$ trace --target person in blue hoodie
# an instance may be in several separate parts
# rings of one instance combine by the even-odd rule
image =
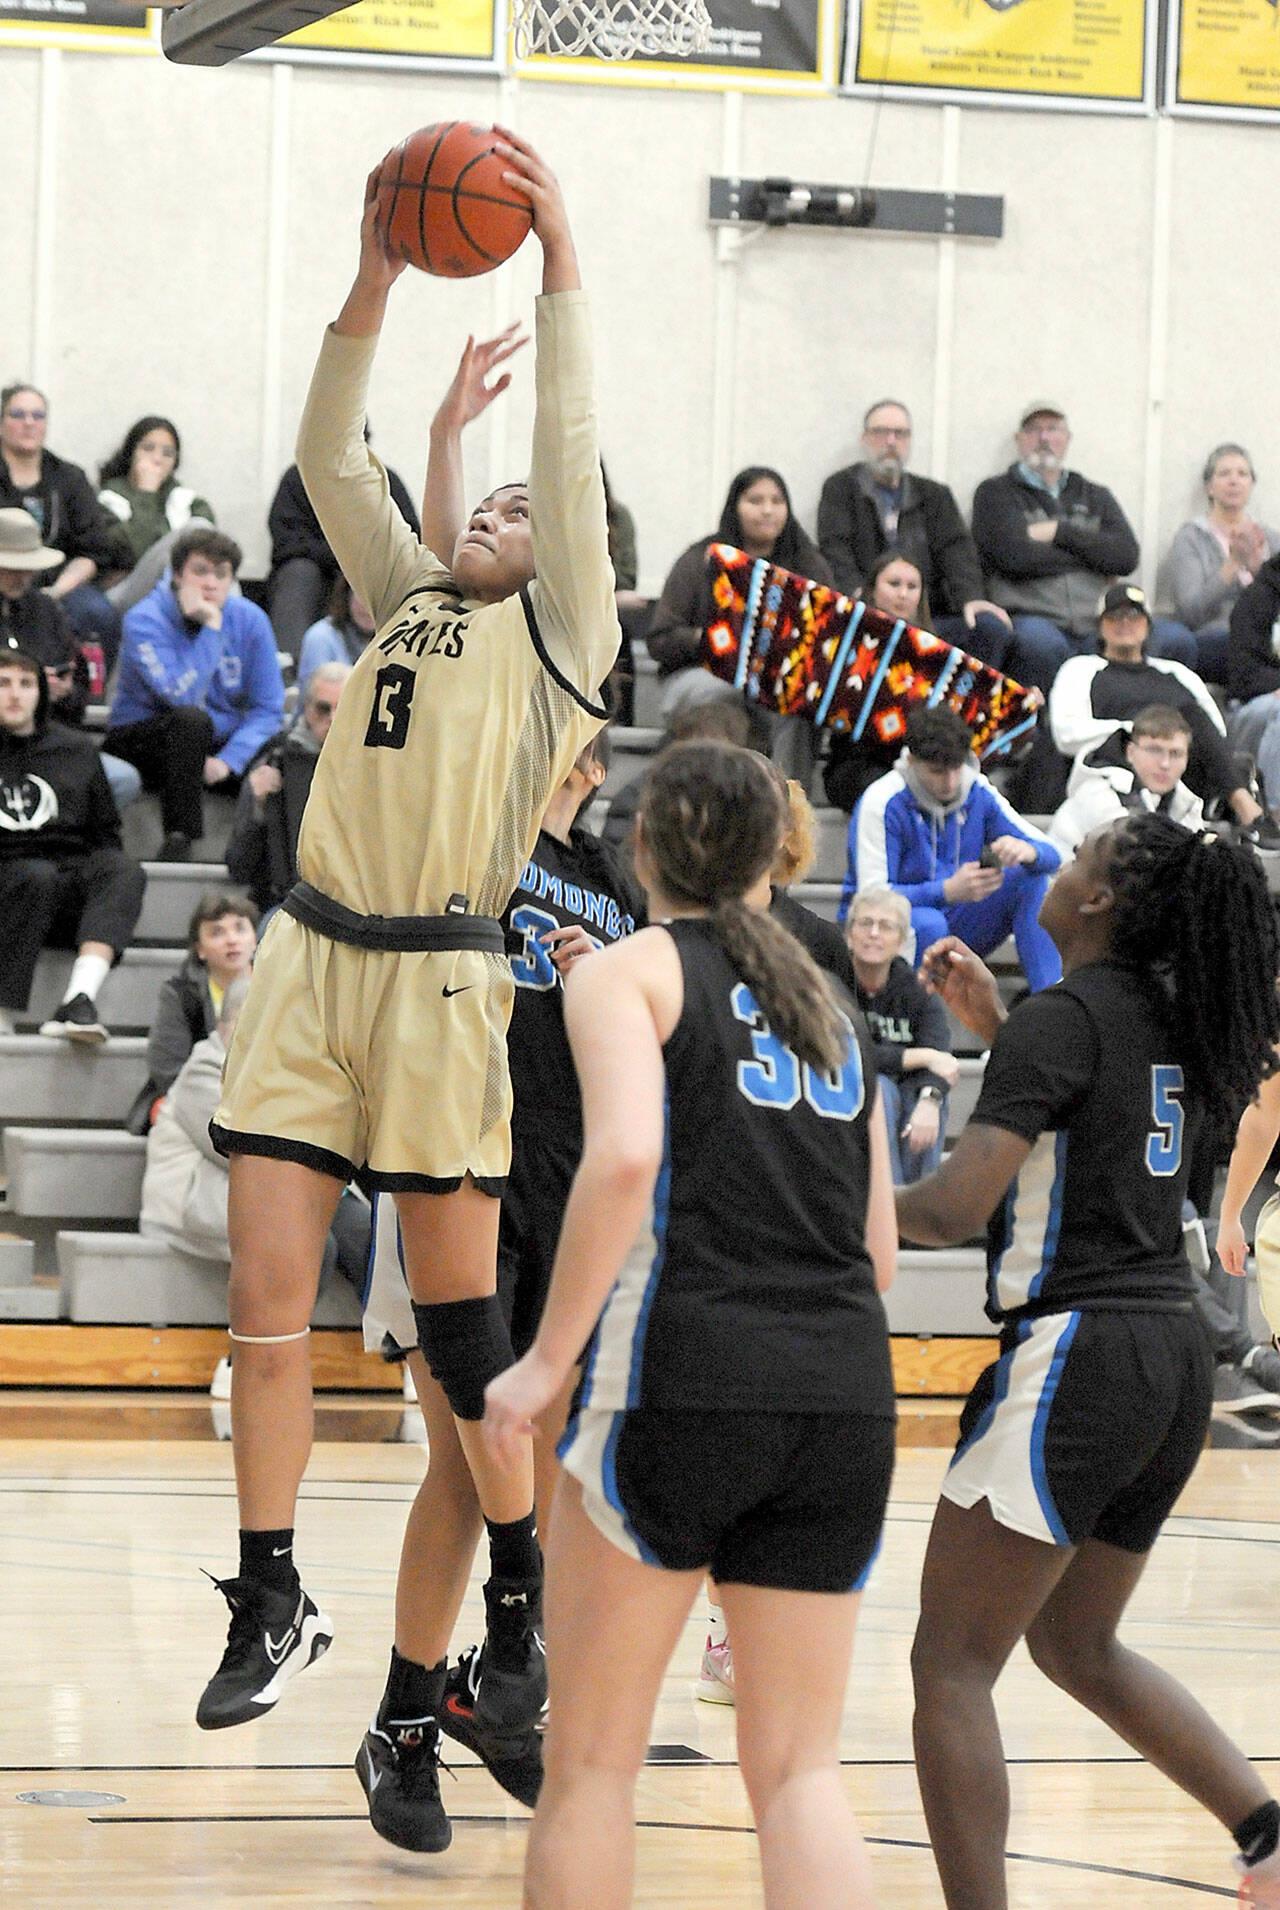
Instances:
[[[1058,951],[1038,921],[1040,905],[1062,857],[1046,836],[1026,822],[976,768],[969,730],[955,710],[941,706],[914,710],[906,725],[906,746],[895,768],[866,789],[851,818],[848,839],[848,864],[839,913],[842,922],[857,890],[887,883],[908,900],[918,956],[946,934],[959,935],[971,949],[987,954],[1012,933],[1029,987],[1035,992],[1061,979]]]
[[[160,791],[164,837],[160,860],[185,861],[203,830],[203,790],[224,784],[231,794],[257,751],[282,727],[284,689],[271,625],[262,610],[231,591],[242,553],[232,538],[206,525],[195,525],[173,541],[170,574],[126,615],[118,681],[108,729],[112,754],[134,764],[148,789]]]

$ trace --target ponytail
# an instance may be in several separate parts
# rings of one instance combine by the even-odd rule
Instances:
[[[838,1071],[849,1058],[851,1038],[848,1021],[839,1008],[827,978],[796,938],[766,911],[749,908],[739,896],[718,902],[711,915],[712,928],[730,963],[746,983],[772,1031],[804,1062],[821,1071]]]

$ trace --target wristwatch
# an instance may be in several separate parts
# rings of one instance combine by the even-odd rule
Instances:
[[[922,1088],[917,1098],[918,1102],[929,1101],[940,1104],[944,1097],[942,1091],[936,1086],[931,1083]]]

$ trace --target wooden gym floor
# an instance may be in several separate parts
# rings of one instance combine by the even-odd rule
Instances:
[[[461,1750],[444,1792],[456,1829],[451,1851],[431,1859],[394,1852],[370,1832],[351,1762],[382,1684],[389,1641],[395,1566],[405,1511],[422,1471],[421,1449],[398,1441],[400,1409],[368,1401],[326,1404],[298,1521],[305,1582],[336,1620],[334,1648],[260,1723],[212,1736],[196,1730],[192,1708],[224,1642],[225,1607],[198,1570],[233,1570],[235,1516],[229,1447],[210,1438],[208,1398],[8,1394],[0,1402],[0,1901],[30,1910],[159,1906],[510,1906],[518,1903],[525,1816]],[[1174,1910],[1207,1901],[1234,1902],[1229,1837],[1040,1677],[1019,1653],[999,1691],[1014,1791],[1010,1876],[1012,1910]],[[1279,1786],[1278,1462],[1268,1452],[1208,1451],[1139,1588],[1127,1637],[1191,1685]],[[911,1765],[908,1655],[923,1546],[946,1455],[938,1446],[903,1445],[883,1551],[864,1605],[843,1741],[847,1787],[871,1846],[883,1910],[929,1910],[939,1902]],[[639,1784],[639,1905],[706,1909],[760,1903],[753,1838],[734,1757],[733,1712],[693,1698],[703,1632],[693,1617],[667,1679],[653,1728],[654,1754]],[[478,1579],[459,1625],[459,1645],[480,1636]],[[22,1802],[22,1793],[97,1793],[70,1804]]]

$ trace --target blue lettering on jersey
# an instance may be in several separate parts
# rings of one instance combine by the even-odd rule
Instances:
[[[865,1101],[865,1083],[860,1049],[849,1022],[849,1056],[836,1071],[820,1071],[801,1063],[795,1052],[775,1035],[746,985],[738,982],[730,993],[731,1012],[749,1029],[754,1060],[738,1062],[737,1081],[740,1092],[754,1105],[787,1111],[795,1106],[802,1094],[813,1110],[822,1117],[850,1121],[860,1113]]]
[[[573,884],[566,883],[564,887],[564,899],[563,906],[568,912],[581,918],[585,913],[585,905],[584,894],[581,888]]]
[[[1152,1066],[1152,1116],[1154,1131],[1147,1137],[1146,1162],[1149,1173],[1155,1177],[1165,1178],[1175,1176],[1181,1164],[1184,1117],[1184,1110],[1178,1098],[1184,1090],[1183,1070],[1179,1065],[1161,1064]]]

